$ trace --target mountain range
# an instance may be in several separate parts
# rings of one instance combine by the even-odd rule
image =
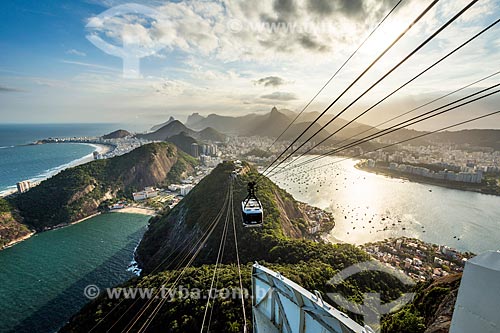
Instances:
[[[278,110],[275,106],[270,113],[262,114],[249,114],[237,117],[222,116],[214,114],[204,117],[196,113],[189,116],[186,123],[189,128],[198,129],[209,127],[226,134],[233,134],[244,136],[265,136],[273,138],[277,138],[292,122],[296,118],[297,114],[292,111],[286,109]],[[286,132],[282,137],[283,141],[295,138],[319,116],[319,112],[305,112],[297,120]],[[355,122],[338,134],[343,138],[353,135],[369,128],[369,126]],[[347,121],[339,118],[330,126],[316,136],[317,140],[323,139],[331,133],[347,123]],[[306,134],[310,136],[317,131],[333,117],[332,115],[325,115],[315,124],[311,128]]]
[[[348,126],[346,119],[338,118],[334,119],[335,115],[325,114],[316,122],[320,112],[306,112],[297,117],[297,113],[286,109],[278,110],[275,106],[269,113],[261,114],[249,114],[235,117],[212,114],[205,117],[196,112],[189,116],[185,125],[172,117],[166,122],[153,127],[154,132],[138,135],[138,137],[156,141],[163,141],[173,136],[183,133],[197,140],[223,142],[228,135],[269,137],[274,139],[280,137],[281,140],[293,140],[303,133],[311,124],[315,122],[304,134],[301,138],[306,139],[317,133],[311,141],[316,142],[322,141],[341,128],[343,129],[327,140],[325,144],[333,144],[353,137],[361,139],[380,130],[362,123],[354,122]],[[491,130],[475,129],[473,130],[447,131],[433,134],[408,142],[419,145],[426,145],[432,143],[442,143],[476,147],[485,147],[500,150],[500,130]],[[429,132],[427,132],[404,128],[384,136],[385,141],[403,141]],[[325,130],[321,127],[331,121]],[[357,137],[358,133],[363,133],[371,129],[370,131]]]
[[[142,134],[138,134],[137,137],[140,138],[153,141],[165,141],[172,137],[176,136],[182,133],[195,139],[203,141],[224,141],[226,137],[225,135],[210,127],[206,127],[199,131],[192,130],[186,126],[178,120],[172,118],[162,126],[158,125],[153,127],[154,128],[160,127],[155,131],[150,133]]]

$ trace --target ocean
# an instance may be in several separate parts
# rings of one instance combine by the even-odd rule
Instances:
[[[44,124],[38,125],[5,124],[0,126],[0,193],[15,187],[17,182],[25,180],[40,180],[74,163],[83,158],[87,158],[96,149],[90,145],[78,144],[62,144],[28,145],[37,140],[52,137],[67,137],[100,136],[116,129],[118,125],[108,124],[60,124],[52,125]]]
[[[132,260],[134,251],[146,229],[149,216],[116,213],[98,216],[78,224],[36,235],[10,248],[0,251],[0,332],[55,332],[76,312],[88,301],[83,295],[84,286],[92,284],[101,288],[110,287],[125,281],[135,275],[127,269]],[[118,125],[106,124],[83,124],[73,125],[58,124],[56,125],[0,125],[0,192],[14,188],[17,182],[24,180],[37,180],[42,179],[89,157],[96,148],[85,144],[60,144],[28,145],[37,140],[52,137],[68,137],[99,136],[117,129]]]
[[[19,333],[27,332],[48,333],[55,332],[67,322],[73,314],[89,301],[84,296],[84,288],[88,285],[95,285],[101,289],[117,285],[131,278],[135,275],[127,269],[133,259],[133,253],[145,231],[150,216],[131,214],[111,213],[98,216],[80,223],[63,228],[38,234],[10,248],[0,251],[0,327],[0,333],[14,332]]]

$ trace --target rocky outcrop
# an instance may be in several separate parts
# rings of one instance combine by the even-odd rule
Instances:
[[[283,233],[288,237],[293,238],[302,238],[306,236],[298,227],[296,224],[292,223],[292,220],[296,220],[301,219],[304,221],[308,220],[307,216],[295,205],[293,201],[285,199],[279,194],[277,190],[274,190],[275,200],[278,209],[280,213],[280,220],[282,221],[282,225],[281,225]]]
[[[107,134],[102,137],[104,139],[118,139],[128,137],[132,135],[131,133],[125,130],[120,129],[111,133]]]
[[[437,280],[424,290],[424,299],[430,295],[438,288],[443,291],[447,291],[435,300],[436,309],[434,313],[426,317],[426,328],[425,333],[448,333],[450,328],[456,300],[457,300],[458,290],[462,276],[461,274],[457,274],[446,277]]]
[[[18,217],[16,218],[12,212],[0,212],[0,249],[10,246],[22,240],[31,236],[32,232],[27,226],[21,223],[21,219]]]

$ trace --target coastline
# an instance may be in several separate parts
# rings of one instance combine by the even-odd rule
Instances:
[[[14,246],[28,239],[37,234],[44,232],[52,231],[75,225],[98,216],[104,213],[98,212],[84,218],[68,223],[57,225],[44,230],[39,232],[33,231],[29,234],[19,238],[13,240],[1,248],[0,251]],[[157,215],[155,209],[140,207],[128,207],[119,210],[115,210],[108,212],[111,213],[136,214],[143,215],[152,217]]]
[[[405,180],[416,183],[429,185],[458,190],[463,191],[473,192],[487,195],[500,196],[500,194],[494,193],[489,191],[485,191],[484,185],[479,184],[475,186],[471,184],[472,185],[462,184],[464,183],[455,184],[451,182],[435,180],[424,177],[394,171],[376,167],[374,168],[363,166],[362,167],[359,162],[355,166],[356,169],[374,174],[381,175],[391,178]]]
[[[154,209],[142,207],[127,207],[121,209],[111,210],[110,213],[116,213],[133,214],[137,214],[151,216],[156,216],[156,212]]]
[[[39,175],[27,180],[35,184],[39,183],[53,176],[66,169],[78,166],[93,161],[93,152],[82,157],[61,165],[49,170],[45,173]],[[94,148],[98,153],[104,155],[113,150],[113,146],[109,145],[89,143],[72,143],[75,144],[80,144],[90,146]],[[18,192],[14,184],[12,188],[0,191],[0,197],[4,198],[14,194]]]
[[[19,238],[15,239],[3,246],[2,247],[0,250],[1,251],[14,246],[30,238],[36,234],[38,234],[34,231],[33,231],[28,234]]]

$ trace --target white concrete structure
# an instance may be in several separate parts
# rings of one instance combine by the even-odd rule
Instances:
[[[451,325],[450,333],[469,333],[473,332],[484,333],[496,333],[500,332],[500,252],[492,252],[484,253],[467,261],[459,290]]]
[[[158,191],[151,187],[146,187],[144,191],[138,192],[133,193],[134,202],[135,201],[139,201],[144,200],[150,198],[157,197],[158,195]]]
[[[180,195],[182,196],[186,196],[194,187],[193,185],[184,185],[180,187]]]
[[[368,327],[363,327],[344,314],[322,300],[318,293],[313,294],[285,277],[258,264],[254,264],[252,273],[254,333],[369,333],[374,332]]]
[[[17,188],[19,193],[24,193],[30,190],[31,186],[31,182],[29,181],[22,181],[17,183]]]

